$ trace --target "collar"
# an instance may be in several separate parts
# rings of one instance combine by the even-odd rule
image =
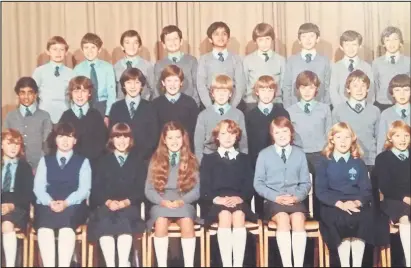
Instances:
[[[223,104],[225,105],[220,105],[216,103],[213,104],[215,110],[219,115],[220,113],[219,109],[222,108],[224,109],[224,114],[230,109],[231,105],[229,103]]]
[[[16,158],[4,160],[4,167],[8,164],[10,163],[12,166],[15,165],[17,165],[19,159],[16,157]]]
[[[263,53],[267,53],[267,54],[270,59],[273,55],[273,52],[270,48],[268,51],[264,52],[260,50],[257,50],[257,55],[261,57],[261,58],[265,60],[265,55],[263,55]]]
[[[86,115],[90,107],[89,102],[86,102],[83,106],[79,106],[73,102],[72,103],[71,108],[76,115],[79,115],[80,111],[80,107],[81,109],[82,107],[83,115]]]
[[[91,69],[91,64],[95,64],[95,67],[99,67],[98,66],[100,62],[101,61],[97,58],[95,58],[95,59],[91,61],[87,60],[86,60],[88,64],[88,65]]]
[[[50,60],[49,62],[53,69],[56,69],[54,68],[59,67],[60,70],[64,65],[63,62],[59,63],[55,62]]]
[[[223,56],[224,60],[226,60],[228,56],[228,51],[226,47],[223,51],[220,52],[224,55]],[[219,52],[213,48],[212,53],[215,58],[218,59],[219,57],[218,53],[221,53]]]
[[[308,107],[309,111],[311,112],[316,104],[317,104],[317,101],[314,99],[313,99],[309,101],[308,102],[304,100],[303,99],[299,99],[301,100],[297,103],[302,110],[304,111],[305,107],[305,106],[307,103],[311,104]]]
[[[171,102],[171,99],[174,99],[176,101],[180,98],[181,94],[180,92],[173,96],[169,95],[167,92],[164,94],[167,99],[167,100]]]
[[[125,98],[125,99],[128,109],[130,108],[130,104],[133,100],[135,103],[135,107],[137,108],[141,100],[141,96],[139,95],[138,95],[135,97],[134,98],[129,96],[130,95],[126,95]]]
[[[337,163],[342,157],[345,161],[345,162],[349,162],[348,161],[351,155],[351,152],[349,151],[343,154],[336,150],[334,150],[333,155],[334,158]]]
[[[402,115],[402,110],[404,109],[406,110],[406,114],[409,115],[411,104],[409,103],[405,105],[401,105],[397,103],[393,106],[395,107],[395,111],[400,115]]]
[[[355,109],[355,105],[359,103],[360,104],[361,104],[364,109],[366,106],[366,99],[365,99],[361,101],[356,100],[352,98],[349,98],[348,101],[349,105],[353,108]]]
[[[301,51],[301,56],[305,62],[306,58],[307,53],[308,54],[312,54],[311,61],[315,59],[313,58],[315,58],[317,53],[316,54],[316,49],[309,50],[303,49]]]
[[[183,56],[184,54],[183,52],[179,51],[172,53],[168,53],[168,55],[167,56],[170,61],[173,61],[173,57],[177,58],[177,62],[179,62]]]
[[[260,111],[264,113],[264,109],[267,109],[268,108],[270,114],[272,110],[274,105],[273,103],[266,104],[260,101],[258,103],[258,107]]]
[[[397,53],[392,54],[388,52],[386,52],[385,57],[386,61],[391,62],[391,56],[395,56],[395,62],[397,63],[399,59],[400,55],[400,51],[395,52]]]
[[[393,146],[391,150],[398,158],[399,154],[402,154],[405,155],[408,159],[409,155],[409,151],[407,148],[405,151],[401,151],[394,147]]]
[[[28,108],[33,115],[36,110],[37,110],[37,105],[35,101],[34,103],[29,106],[25,106],[21,104],[19,106],[19,110],[23,117],[25,117],[26,112],[26,108]]]
[[[274,146],[275,150],[280,157],[282,154],[282,149],[285,149],[285,154],[287,158],[288,158],[291,153],[292,150],[292,146],[289,144],[283,147],[279,146],[278,145],[274,143]]]
[[[353,60],[353,64],[354,68],[358,65],[359,61],[360,60],[358,55],[353,58],[350,58],[346,56],[343,57],[343,61],[346,67],[347,67],[347,69],[350,64],[350,60]]]
[[[123,65],[126,66],[127,66],[127,61],[131,61],[133,67],[137,65],[137,64],[141,59],[141,57],[137,55],[132,57],[130,57],[126,55],[123,59]]]
[[[73,150],[71,150],[68,152],[63,152],[57,149],[57,151],[56,156],[58,161],[60,161],[60,158],[65,157],[66,159],[66,163],[68,163],[68,160],[72,157],[73,153]]]
[[[225,152],[228,152],[229,158],[229,160],[236,159],[236,156],[240,153],[233,147],[231,147],[227,149],[228,148],[224,148],[220,146],[221,147],[218,147],[217,151],[219,154],[221,158],[223,158],[225,154]]]
[[[176,162],[175,162],[176,164],[179,163],[180,159],[180,151],[176,152],[169,151],[169,160],[171,163],[172,156],[175,152],[176,155],[176,159],[175,157]]]
[[[116,150],[114,150],[114,154],[118,160],[119,155],[120,156],[124,157],[125,161],[127,159],[128,155],[128,153],[127,152],[123,153],[120,152]]]

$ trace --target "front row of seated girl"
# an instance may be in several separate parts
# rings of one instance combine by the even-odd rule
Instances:
[[[74,127],[66,123],[57,125],[53,133],[57,148],[56,152],[42,158],[34,179],[30,167],[24,159],[22,135],[11,128],[2,133],[2,232],[6,266],[14,266],[17,246],[16,229],[25,230],[29,219],[30,203],[34,203],[34,227],[37,232],[39,247],[44,266],[56,266],[54,232],[58,230],[58,266],[69,266],[74,249],[76,228],[87,222],[90,241],[99,241],[107,266],[115,266],[116,247],[118,256],[118,265],[123,267],[130,266],[129,257],[134,234],[154,229],[154,243],[158,266],[167,266],[168,226],[173,221],[181,227],[183,256],[186,268],[194,265],[195,246],[194,225],[202,221],[196,217],[195,203],[200,202],[205,208],[204,220],[206,228],[214,223],[218,224],[217,239],[224,268],[243,265],[246,237],[245,221],[257,222],[257,217],[251,210],[249,205],[254,190],[264,198],[264,219],[274,221],[277,225],[277,241],[283,266],[303,267],[307,235],[303,226],[308,212],[304,203],[311,188],[310,176],[305,155],[299,147],[293,145],[294,130],[289,120],[281,116],[271,122],[270,131],[273,144],[260,152],[254,174],[247,155],[235,150],[242,133],[239,127],[233,120],[222,120],[213,131],[213,137],[218,147],[216,152],[204,156],[200,166],[191,151],[189,137],[186,130],[179,123],[169,122],[164,126],[158,146],[147,169],[137,150],[133,150],[133,136],[129,126],[124,123],[118,123],[112,127],[107,149],[111,152],[100,160],[92,179],[90,164],[86,158],[73,153],[76,136]],[[406,266],[410,268],[410,127],[401,121],[394,121],[387,135],[385,149],[377,158],[373,177],[378,183],[383,199],[380,206],[385,217],[385,233],[376,233],[373,227],[376,219],[373,200],[371,183],[355,133],[347,123],[339,123],[333,126],[328,134],[328,142],[322,153],[324,157],[316,173],[315,192],[321,203],[320,212],[320,231],[329,248],[337,250],[342,266],[350,266],[350,251],[352,251],[352,266],[361,266],[365,244],[384,245],[389,243],[389,223],[399,223],[399,232],[405,255]],[[152,203],[147,224],[140,217],[140,204],[145,197]],[[86,203],[90,193],[95,205],[89,214]]]

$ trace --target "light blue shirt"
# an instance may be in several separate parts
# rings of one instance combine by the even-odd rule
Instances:
[[[356,67],[357,65],[358,67],[359,57],[357,56],[353,57],[355,58],[350,58],[346,56],[344,56],[343,59],[344,64],[347,68],[347,70],[351,62],[349,61],[352,60],[353,60],[353,65],[355,71]]]
[[[281,157],[282,153],[282,149],[285,149],[285,153],[284,151],[287,161],[292,151],[292,146],[289,144],[284,147],[279,146],[276,144],[273,145],[275,150],[277,154]]]
[[[176,58],[176,62],[179,62],[180,61],[184,54],[183,52],[179,51],[172,53],[168,53],[168,55],[167,56],[169,60],[173,61],[173,58]]]
[[[134,106],[137,111],[137,108],[141,100],[141,96],[139,95],[137,95],[137,96],[133,98],[128,95],[126,95],[125,99],[127,106],[128,111],[130,111],[130,106],[131,108],[130,104],[131,102],[135,102],[135,105]]]
[[[98,102],[106,101],[106,108],[105,115],[108,116],[111,109],[112,105],[116,100],[116,89],[115,74],[113,66],[109,63],[100,59],[96,59],[92,61],[85,60],[75,66],[74,71],[75,75],[77,76],[81,75],[90,78],[91,70],[91,64],[93,63],[95,64],[94,68],[97,75],[98,87],[97,91],[98,95]]]
[[[43,110],[49,113],[53,124],[55,124],[59,122],[61,116],[69,107],[69,102],[67,99],[67,91],[68,85],[70,81],[75,75],[72,69],[60,63],[60,64],[51,61],[47,63],[36,68],[33,73],[32,77],[36,82],[39,88],[39,96],[40,100],[39,105],[39,109]],[[59,76],[55,76],[56,65],[59,67]]]
[[[83,115],[84,116],[86,115],[90,107],[89,103],[88,102],[86,103],[82,106],[81,107],[74,103],[72,103],[72,107],[71,108],[75,115],[79,118],[80,118],[80,108],[82,109]]]
[[[273,53],[273,52],[271,49],[265,52],[258,50],[257,51],[258,56],[260,56],[264,61],[265,59],[265,55],[263,55],[263,53],[267,53],[267,55],[270,59],[272,57]]]
[[[4,186],[4,182],[7,169],[8,168],[6,168],[9,163],[11,163],[10,169],[11,175],[11,181],[10,188],[10,192],[14,192],[14,188],[16,171],[18,164],[18,159],[16,158],[14,159],[12,159],[4,160],[4,164],[2,168],[2,186]]]
[[[363,109],[364,108],[366,107],[366,99],[362,100],[363,101],[358,101],[352,98],[349,98],[348,102],[351,107],[351,108],[355,109],[356,104],[361,104]]]
[[[227,60],[228,55],[228,51],[229,50],[225,49],[222,51],[220,51],[220,52],[214,49],[212,51],[213,56],[217,59],[219,59],[219,57],[218,53],[220,53],[221,52],[225,62],[226,58]]]
[[[88,198],[90,192],[91,186],[91,169],[90,164],[88,159],[85,159],[80,169],[79,174],[79,186],[77,191],[73,192],[68,196],[66,200],[69,206],[79,204]],[[44,157],[42,157],[37,168],[35,177],[34,182],[34,192],[36,196],[37,200],[37,204],[48,206],[52,200],[54,201],[47,191],[47,169]],[[61,158],[65,156],[67,165],[73,154],[73,151],[65,153],[57,150],[56,157],[60,166],[61,164]]]
[[[308,102],[304,100],[302,98],[297,104],[303,111],[305,110],[305,106],[307,103],[311,104],[308,106],[308,110],[311,112],[316,104],[317,104],[317,101],[314,99],[313,99],[309,101]]]
[[[121,164],[120,161],[119,156],[122,156],[124,159],[124,163],[127,159],[128,155],[128,153],[121,153],[116,150],[114,151],[114,155],[115,155],[117,160],[119,164]]]
[[[37,104],[35,101],[33,104],[27,107],[21,104],[19,106],[19,110],[23,117],[25,117],[26,113],[26,108],[28,108],[32,114],[32,116],[37,109]]]
[[[219,115],[220,113],[219,109],[222,108],[224,109],[224,114],[228,112],[227,111],[231,108],[231,105],[229,103],[223,104],[225,105],[220,105],[216,103],[213,104],[215,110]]]
[[[261,112],[264,113],[264,109],[268,109],[268,114],[271,113],[271,112],[273,108],[273,103],[266,104],[261,102],[260,100],[258,103],[258,107]]]
[[[176,94],[177,95],[172,96],[167,93],[165,93],[165,97],[169,100],[168,101],[172,102],[171,101],[173,98],[175,102],[180,98],[181,94],[180,92]]]
[[[176,156],[175,161],[176,164],[179,163],[180,159],[180,151],[176,152],[169,151],[169,161],[171,165],[171,162],[172,156],[175,152]]]
[[[409,103],[406,107],[402,106],[400,106],[397,102],[395,105],[395,109],[396,113],[400,115],[402,118],[402,110],[404,109],[406,110],[405,114],[408,116],[410,112],[410,106],[411,106]]]
[[[399,155],[402,154],[406,156],[407,159],[409,156],[409,152],[408,150],[402,151],[398,150],[397,148],[393,147],[391,150],[400,160]]]
[[[342,157],[345,161],[346,162],[348,162],[349,158],[350,158],[351,152],[349,151],[344,154],[341,153],[336,150],[334,150],[333,155],[334,158],[337,163]]]

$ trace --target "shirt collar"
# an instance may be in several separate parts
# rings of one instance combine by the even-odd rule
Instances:
[[[25,106],[21,104],[19,106],[19,110],[23,117],[25,117],[26,112],[26,108],[28,108],[33,115],[36,110],[37,110],[37,105],[35,101],[34,103],[29,106]]]
[[[132,65],[133,67],[137,65],[137,64],[141,59],[141,57],[137,55],[136,56],[130,57],[127,56],[123,58],[123,65],[126,66],[127,66],[127,62],[130,61],[132,62]]]
[[[124,160],[126,160],[128,156],[128,155],[127,151],[126,153],[122,153],[116,150],[114,150],[114,154],[116,157],[117,160],[119,156],[125,157],[124,158]]]
[[[264,113],[264,109],[268,109],[268,113],[271,113],[272,110],[274,105],[273,104],[273,103],[266,104],[260,101],[258,103],[258,107],[260,111]]]
[[[91,69],[91,64],[95,64],[95,68],[96,67],[99,65],[100,61],[97,57],[96,59],[95,59],[91,61],[87,60],[88,65]]]
[[[78,116],[80,112],[80,108],[82,108],[83,115],[86,115],[90,107],[89,102],[85,103],[83,106],[79,106],[73,102],[72,103],[71,108],[76,115]]]
[[[180,92],[173,96],[169,95],[167,92],[164,94],[167,99],[167,100],[171,102],[171,99],[174,99],[176,101],[180,98],[181,94]]]
[[[128,109],[130,107],[130,103],[133,101],[135,102],[135,106],[136,108],[139,104],[141,100],[141,96],[139,95],[137,95],[137,96],[133,98],[128,95],[127,96],[126,94],[125,99]]]
[[[311,54],[312,56],[311,55],[311,60],[315,60],[314,59],[316,55],[316,49],[309,50],[303,49],[301,51],[301,56],[305,62],[306,58],[307,53],[308,54]]]
[[[60,158],[65,157],[66,159],[66,164],[70,158],[71,158],[73,154],[73,150],[71,150],[68,152],[63,152],[59,150],[57,150],[56,156],[58,161],[60,161]]]
[[[213,105],[216,112],[220,114],[220,113],[219,109],[222,108],[224,109],[224,114],[230,109],[231,105],[229,103],[223,104],[225,105],[220,105],[216,103],[213,104]]]
[[[270,48],[268,51],[264,52],[260,50],[257,50],[257,54],[263,59],[265,60],[265,55],[263,55],[263,53],[267,53],[267,54],[270,59],[273,55],[273,52]]]
[[[57,63],[53,61],[50,60],[49,62],[53,69],[55,69],[57,67],[62,68],[64,66],[63,62],[59,63]]]
[[[4,159],[4,166],[5,166],[10,163],[13,165],[11,166],[16,165],[17,165],[19,159],[16,157],[17,158],[9,159]]]
[[[365,99],[361,101],[356,100],[352,98],[349,98],[348,101],[349,105],[353,108],[355,109],[355,105],[359,103],[360,104],[361,104],[364,109],[366,105],[366,99]]]
[[[169,151],[169,160],[171,163],[172,156],[175,152],[176,156],[175,161],[176,164],[179,163],[180,159],[180,151],[176,152]]]
[[[336,150],[334,150],[333,155],[334,158],[337,163],[342,157],[345,161],[345,162],[349,162],[348,161],[351,155],[351,152],[349,151],[343,154]]]
[[[279,146],[278,145],[274,143],[274,146],[275,150],[280,157],[282,154],[282,149],[285,149],[285,153],[287,159],[291,153],[292,149],[292,146],[289,144],[283,147]]]
[[[404,151],[401,151],[394,147],[393,146],[391,150],[398,158],[399,154],[402,154],[405,155],[408,159],[409,155],[409,151],[408,149]]]
[[[386,61],[391,62],[391,56],[395,56],[395,62],[398,62],[400,55],[400,51],[395,52],[397,53],[392,54],[388,52],[386,52],[385,57]]]
[[[299,99],[301,100],[298,103],[299,107],[303,110],[305,109],[305,106],[307,103],[311,104],[308,107],[308,108],[310,112],[314,109],[313,108],[317,103],[318,102],[314,99],[313,99],[309,101],[308,102],[304,100],[303,99]]]
[[[350,64],[351,63],[350,60],[353,60],[353,64],[354,68],[358,65],[359,61],[359,59],[358,55],[353,58],[350,58],[346,56],[343,57],[343,61],[347,68],[348,68],[348,67]]]
[[[410,111],[411,104],[403,105],[401,105],[397,103],[393,106],[395,107],[395,112],[396,110],[397,114],[402,115],[402,110],[404,109],[406,110],[406,114],[409,115]]]
[[[174,57],[178,60],[176,61],[179,62],[183,56],[184,54],[183,52],[179,51],[172,53],[168,53],[168,55],[167,56],[170,61],[173,61],[173,57]]]
[[[224,60],[226,60],[228,56],[228,51],[226,47],[223,51],[220,52],[224,55],[223,56]],[[212,51],[213,56],[217,59],[219,58],[218,52],[219,53],[221,53],[216,50],[214,48]]]
[[[225,148],[224,148],[220,146],[221,147],[218,147],[217,151],[222,159],[225,155],[225,152],[228,152],[228,155],[230,160],[235,159],[236,159],[236,157],[239,153],[234,147],[228,148],[229,149]]]

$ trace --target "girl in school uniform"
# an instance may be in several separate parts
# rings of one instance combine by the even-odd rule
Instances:
[[[34,180],[34,193],[36,197],[36,202],[34,214],[34,228],[37,230],[38,242],[42,260],[45,267],[54,267],[57,265],[55,261],[55,235],[54,231],[58,230],[58,267],[65,267],[70,266],[75,244],[75,231],[78,227],[86,222],[88,211],[86,200],[89,196],[91,185],[91,167],[88,159],[73,152],[73,148],[76,142],[76,133],[73,125],[66,123],[56,125],[54,130],[51,135],[56,144],[57,150],[49,155],[42,157],[39,163]]]
[[[401,120],[397,120],[392,123],[386,137],[385,150],[376,157],[375,168],[373,175],[377,179],[380,191],[384,197],[379,207],[385,215],[387,215],[392,223],[399,223],[399,233],[404,252],[407,267],[411,266],[410,259],[410,215],[410,162],[410,126]],[[387,227],[386,234],[378,234],[378,237],[385,237],[384,244],[389,244],[389,230]]]
[[[306,156],[303,150],[293,145],[294,129],[292,123],[285,117],[281,116],[273,120],[270,126],[270,133],[274,144],[262,150],[259,154],[257,160],[254,179],[254,187],[257,193],[264,198],[264,219],[274,221],[277,225],[277,229],[276,238],[282,261],[284,267],[292,267],[292,254],[294,261],[294,267],[303,267],[307,235],[305,229],[305,215],[308,211],[303,202],[307,197],[311,188],[310,174],[308,168]]]
[[[1,134],[2,140],[1,150],[2,160],[2,176],[1,209],[2,214],[1,221],[2,238],[5,258],[7,267],[15,267],[16,254],[17,250],[17,239],[15,230],[18,229],[25,232],[29,218],[30,204],[33,199],[33,177],[32,168],[24,158],[23,143],[23,137],[17,130],[11,129],[7,129]]]
[[[243,267],[243,262],[247,235],[245,225],[246,220],[257,222],[257,217],[251,210],[247,202],[251,200],[254,191],[253,186],[253,173],[250,160],[246,154],[238,152],[235,148],[241,137],[241,130],[238,124],[232,120],[226,119],[217,124],[212,133],[214,140],[218,147],[217,151],[211,154],[205,155],[202,160],[200,170],[201,186],[200,191],[202,199],[209,209],[205,219],[206,227],[218,221],[217,239],[219,246],[223,267]]]
[[[338,250],[341,267],[350,267],[350,248],[352,255],[352,267],[361,267],[365,247],[365,243],[373,244],[373,225],[372,192],[371,182],[368,175],[368,171],[364,161],[360,158],[362,155],[362,151],[357,142],[357,137],[350,126],[343,122],[335,124],[330,130],[327,139],[328,141],[322,153],[324,157],[321,162],[317,170],[317,175],[315,183],[316,190],[316,194],[320,202],[320,232],[325,242],[330,249]]]
[[[129,267],[129,257],[133,239],[132,235],[138,233],[143,233],[145,229],[145,224],[140,217],[140,205],[144,198],[144,185],[147,173],[147,169],[144,164],[142,159],[138,158],[137,155],[130,152],[133,145],[133,137],[131,129],[126,123],[117,123],[112,128],[107,146],[110,153],[101,159],[98,166],[92,192],[95,199],[97,207],[90,218],[88,231],[89,229],[91,236],[91,240],[98,240],[100,244],[105,260],[107,267],[115,267],[115,237],[117,242],[118,263],[119,267]]]
[[[196,211],[193,203],[199,199],[200,195],[200,190],[198,171],[198,163],[190,148],[189,136],[187,132],[180,123],[172,121],[164,125],[161,135],[158,147],[152,157],[145,186],[145,194],[147,198],[153,205],[150,210],[150,218],[147,223],[147,227],[150,229],[154,226],[155,232],[154,243],[157,261],[159,267],[167,267],[168,237],[168,227],[171,222],[176,222],[181,228],[181,238],[185,267],[193,267],[196,242],[194,230],[194,222],[196,219]]]

